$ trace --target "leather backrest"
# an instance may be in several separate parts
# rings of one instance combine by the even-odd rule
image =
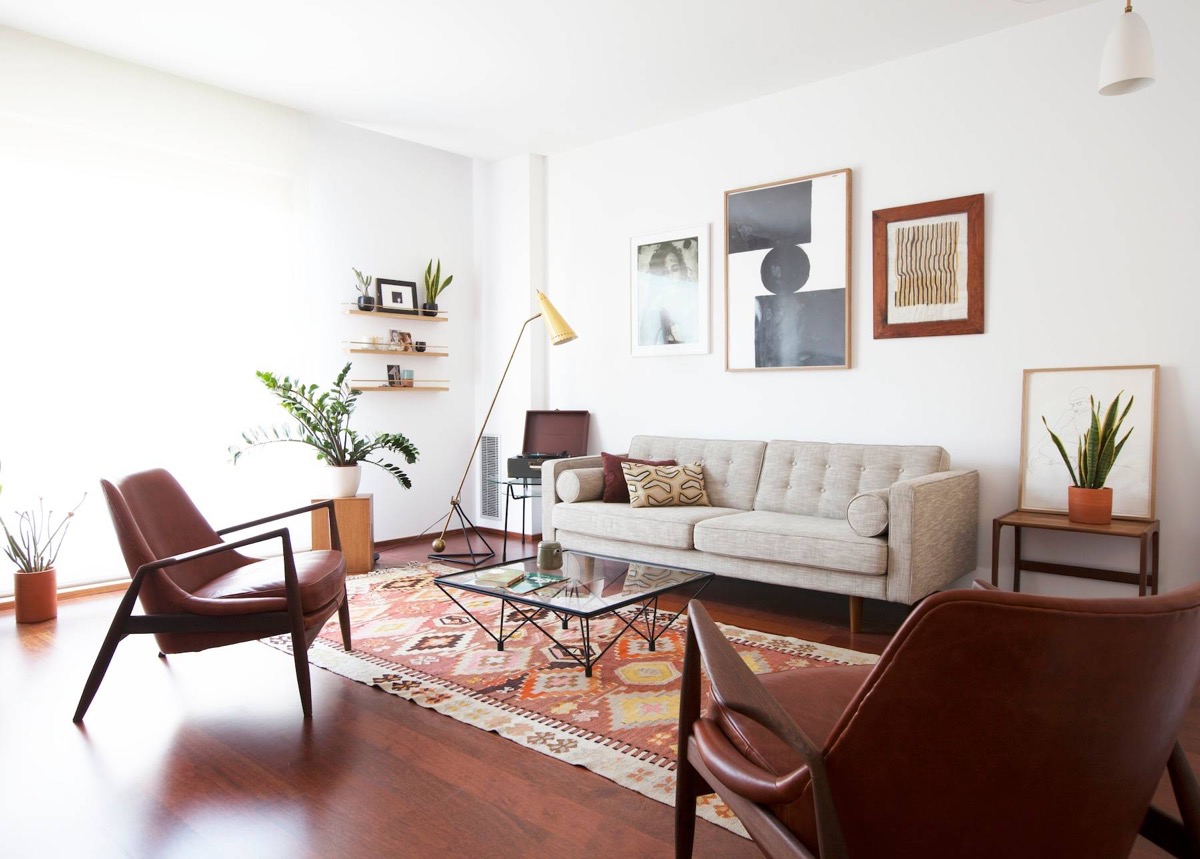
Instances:
[[[221,539],[205,519],[173,476],[162,468],[133,474],[114,483],[105,480],[101,482],[125,560],[131,577],[145,563],[222,543]],[[196,560],[172,568],[165,574],[182,590],[190,592],[216,577],[247,562],[244,556],[229,552],[210,558]],[[144,607],[149,611],[169,611],[175,604],[170,588],[163,589],[153,575],[145,584],[140,595]]]
[[[1099,600],[1077,600],[993,591],[951,591],[930,596],[906,621],[831,733],[826,748],[829,777],[851,856],[938,855],[985,856],[1127,856],[1177,735],[1200,674],[1200,584],[1158,597]],[[789,827],[813,844],[810,795],[782,811]]]

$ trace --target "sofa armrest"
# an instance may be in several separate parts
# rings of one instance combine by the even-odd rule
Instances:
[[[544,540],[555,540],[555,531],[553,521],[553,508],[561,501],[557,492],[557,482],[559,475],[568,470],[575,469],[603,467],[603,460],[599,455],[549,460],[543,464],[542,482],[542,534]]]
[[[889,494],[888,569],[887,596],[888,601],[912,604],[975,569],[977,564],[979,478],[978,471],[959,471],[940,472],[911,480],[898,481],[891,486]]]

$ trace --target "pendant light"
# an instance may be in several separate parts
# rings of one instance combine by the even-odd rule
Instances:
[[[1127,1],[1123,14],[1110,31],[1103,51],[1099,81],[1099,94],[1104,95],[1121,95],[1142,90],[1154,83],[1156,71],[1152,40],[1144,19],[1132,9],[1132,0]]]

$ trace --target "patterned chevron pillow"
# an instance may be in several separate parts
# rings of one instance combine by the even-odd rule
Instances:
[[[621,464],[629,493],[631,507],[702,506],[711,506],[705,488],[701,463],[665,466],[655,466],[631,462]]]

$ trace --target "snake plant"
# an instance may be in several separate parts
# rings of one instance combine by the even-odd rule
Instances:
[[[260,427],[242,434],[244,447],[233,446],[229,448],[235,463],[247,449],[254,446],[283,442],[297,442],[309,445],[316,451],[318,460],[333,466],[352,466],[364,461],[379,466],[406,488],[411,488],[411,481],[402,469],[382,458],[368,458],[380,450],[401,455],[409,465],[417,460],[418,450],[406,436],[396,433],[379,433],[364,438],[348,426],[361,391],[354,389],[345,381],[352,365],[347,362],[329,390],[323,390],[314,384],[308,385],[286,376],[281,379],[271,372],[258,371],[256,375],[298,424],[298,428],[288,425],[268,430]]]
[[[453,275],[449,276],[442,280],[440,258],[438,258],[435,270],[433,259],[430,260],[424,274],[424,279],[426,294],[426,304],[436,304],[438,296],[450,285],[453,279]]]
[[[1088,429],[1078,440],[1076,458],[1077,468],[1072,466],[1072,462],[1062,441],[1050,428],[1044,415],[1042,420],[1067,467],[1074,485],[1081,488],[1098,489],[1103,488],[1110,471],[1133,430],[1129,429],[1118,441],[1118,437],[1122,424],[1129,412],[1134,400],[1132,395],[1118,416],[1122,390],[1107,409],[1090,396],[1090,424]]]

